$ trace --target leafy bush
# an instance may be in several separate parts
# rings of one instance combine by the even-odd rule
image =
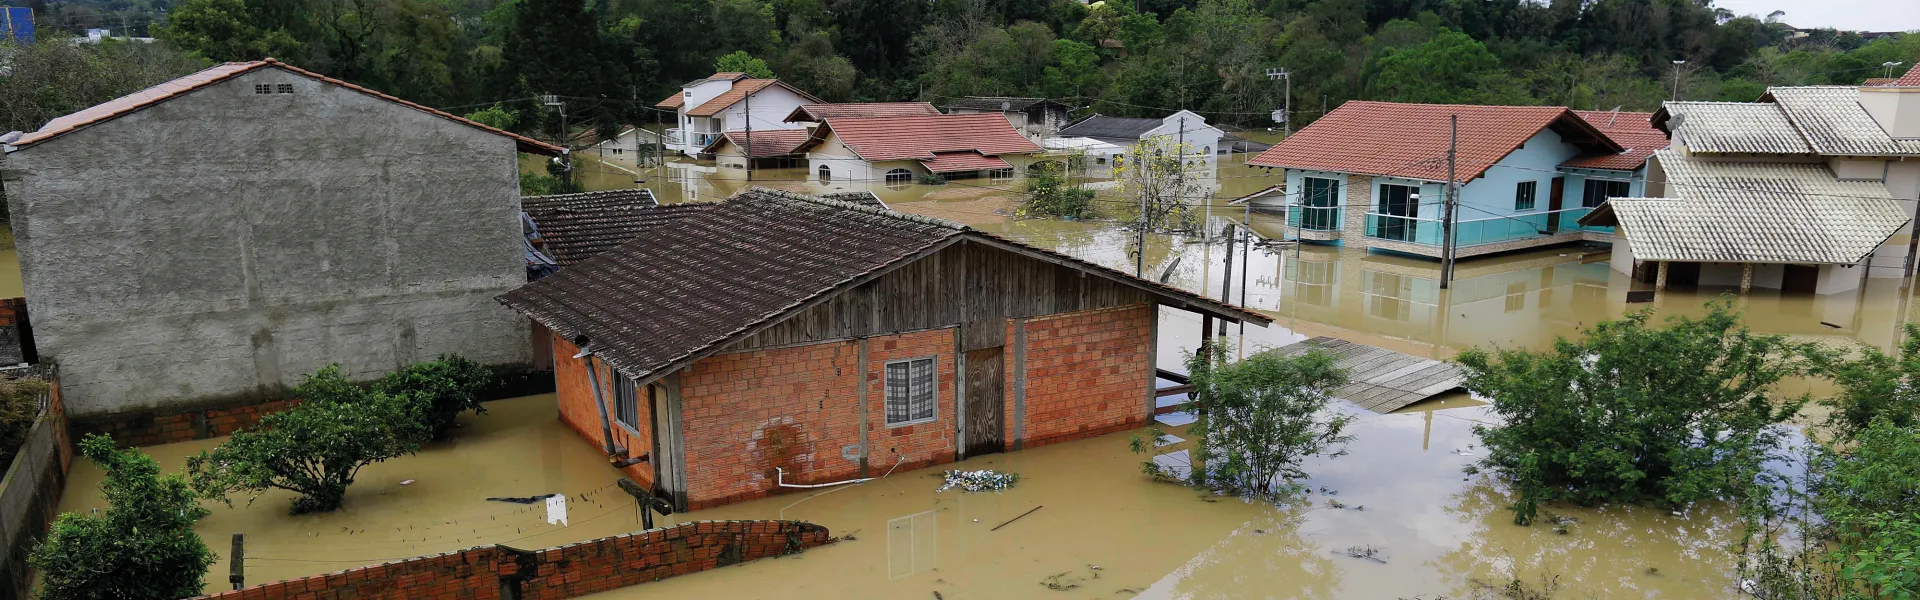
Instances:
[[[28,561],[44,577],[40,597],[45,600],[90,600],[107,598],[129,600],[170,600],[201,595],[202,578],[216,557],[190,528],[209,512],[198,505],[188,480],[180,475],[162,475],[155,460],[135,450],[117,450],[110,438],[97,434],[86,437],[79,446],[82,454],[107,469],[102,486],[109,508],[97,514],[64,513],[54,522],[50,535],[32,549]]]
[[[1322,455],[1339,456],[1345,452],[1333,448],[1352,439],[1343,433],[1353,417],[1330,409],[1332,391],[1348,383],[1348,374],[1337,367],[1335,355],[1319,350],[1289,356],[1270,351],[1255,354],[1235,363],[1228,363],[1223,344],[1210,344],[1209,349],[1188,359],[1195,420],[1187,432],[1196,439],[1191,484],[1235,494],[1273,498],[1287,489],[1286,483],[1306,476],[1299,464],[1307,458]]]
[[[1089,218],[1095,215],[1094,204],[1095,191],[1072,185],[1067,179],[1058,163],[1049,162],[1031,171],[1027,183],[1027,190],[1021,205],[1017,210],[1020,217],[1049,216],[1076,218]]]
[[[1769,501],[1751,503],[1746,515],[1748,530],[1741,549],[1741,570],[1750,592],[1761,598],[1829,598],[1851,600],[1920,597],[1920,514],[1914,507],[1920,504],[1920,429],[1895,425],[1893,419],[1873,419],[1856,437],[1844,440],[1840,448],[1810,447],[1805,476],[1795,485],[1773,478],[1765,479],[1754,495]],[[1777,540],[1790,527],[1803,542],[1793,550],[1783,549]]]
[[[240,492],[260,493],[277,488],[301,494],[292,504],[292,513],[331,511],[341,507],[346,489],[364,466],[416,452],[422,441],[433,436],[433,424],[423,419],[422,403],[412,397],[363,388],[347,380],[335,364],[307,378],[294,392],[304,401],[292,410],[264,416],[255,426],[235,433],[226,443],[189,459],[188,467],[195,489],[207,496],[231,503],[230,494]]]
[[[1828,423],[1842,439],[1858,436],[1876,418],[1887,418],[1894,427],[1905,428],[1920,422],[1920,381],[1920,325],[1905,323],[1906,338],[1897,357],[1888,355],[1873,347],[1863,347],[1861,357],[1848,361],[1835,361],[1829,368],[1840,389],[1839,396],[1821,401],[1832,409]]]
[[[414,364],[387,376],[376,384],[376,389],[390,396],[410,399],[414,407],[414,420],[425,425],[431,432],[429,439],[444,439],[455,423],[458,413],[469,411],[484,415],[485,411],[479,395],[493,384],[495,378],[491,369],[458,355],[443,355],[432,361]]]
[[[1540,502],[1567,501],[1582,505],[1617,502],[1676,506],[1703,499],[1742,497],[1781,442],[1780,423],[1794,414],[1807,399],[1775,399],[1775,386],[1785,378],[1810,373],[1818,350],[1779,336],[1756,335],[1741,325],[1728,300],[1710,302],[1708,314],[1700,319],[1674,318],[1664,327],[1649,327],[1650,312],[1642,311],[1586,329],[1579,340],[1558,339],[1549,352],[1468,350],[1456,359],[1467,369],[1466,388],[1489,399],[1502,424],[1475,426],[1489,453],[1478,465],[1515,484],[1520,496],[1514,508],[1517,524],[1530,523]]]
[[[0,473],[5,470],[18,450],[25,442],[25,437],[39,414],[38,398],[50,390],[48,382],[35,378],[16,379],[0,379]]]

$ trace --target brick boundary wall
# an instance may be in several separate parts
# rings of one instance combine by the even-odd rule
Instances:
[[[271,583],[199,597],[216,600],[370,600],[434,598],[489,600],[553,600],[571,598],[769,557],[792,554],[830,542],[827,528],[802,521],[700,521],[538,550],[521,550],[497,544]]]

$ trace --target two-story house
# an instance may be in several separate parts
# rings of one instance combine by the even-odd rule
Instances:
[[[1206,123],[1205,118],[1190,111],[1182,110],[1162,118],[1133,118],[1092,115],[1060,130],[1055,138],[1048,140],[1049,149],[1083,152],[1100,165],[1122,156],[1136,145],[1158,138],[1162,148],[1184,145],[1188,160],[1203,163],[1209,168],[1213,166],[1225,132]]]
[[[1660,287],[1701,285],[1777,289],[1791,293],[1831,293],[1857,289],[1870,277],[1900,277],[1912,273],[1915,240],[1909,223],[1920,201],[1920,75],[1910,85],[1775,87],[1753,103],[1668,102],[1652,122],[1671,134],[1672,146],[1652,157],[1645,194],[1610,200],[1582,222],[1616,227],[1612,268]]]
[[[1258,209],[1286,213],[1289,237],[1439,258],[1444,247],[1446,188],[1450,169],[1459,195],[1451,225],[1458,258],[1585,240],[1606,240],[1609,229],[1581,226],[1577,220],[1611,197],[1637,195],[1644,185],[1644,160],[1666,141],[1642,134],[1649,130],[1645,113],[1591,113],[1596,120],[1606,118],[1605,128],[1564,107],[1440,105],[1355,101],[1345,104],[1248,162],[1250,166],[1285,170],[1286,186],[1248,199]]]
[[[777,79],[755,79],[738,72],[723,72],[683,85],[680,92],[656,104],[656,108],[676,110],[676,127],[667,130],[665,144],[669,151],[693,156],[729,131],[792,129],[805,128],[805,123],[787,122],[786,117],[803,105],[823,103],[819,99]]]

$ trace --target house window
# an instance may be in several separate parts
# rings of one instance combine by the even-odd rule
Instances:
[[[1371,235],[1379,238],[1402,241],[1414,241],[1417,235],[1419,210],[1419,188],[1412,186],[1385,184],[1379,186],[1377,215],[1369,218],[1373,221]]]
[[[937,380],[935,357],[926,357],[889,362],[885,366],[885,402],[886,424],[891,427],[935,421],[936,417]]]
[[[1531,210],[1535,208],[1536,204],[1537,181],[1527,181],[1525,182],[1519,182],[1516,189],[1515,210]]]
[[[818,179],[821,182],[827,182],[831,181],[831,171],[828,165],[822,165],[817,169]]]
[[[1095,164],[1100,165],[1104,165],[1108,163],[1106,157],[1101,156],[1096,156],[1095,159]]]
[[[902,168],[896,168],[885,173],[884,178],[886,184],[890,185],[894,185],[910,183],[913,178],[912,174],[909,170]]]
[[[270,84],[256,84],[254,87],[254,93],[259,94],[271,94],[272,90]]]
[[[995,180],[1006,180],[1014,178],[1014,169],[1010,168],[1006,168],[1004,169],[994,169],[989,172],[990,179]]]
[[[614,416],[616,421],[626,428],[637,432],[639,425],[639,415],[636,389],[633,381],[629,378],[616,372],[613,376],[614,392]]]
[[[617,155],[621,155],[624,149],[616,147],[616,148],[611,149],[613,150],[613,154]]]
[[[1611,198],[1629,196],[1629,182],[1616,180],[1586,179],[1584,183],[1582,206],[1588,208],[1596,207]]]
[[[1339,180],[1326,178],[1307,177],[1303,178],[1302,203],[1304,207],[1301,217],[1301,227],[1313,230],[1330,230],[1338,227],[1336,207],[1339,199]]]
[[[281,83],[275,85],[275,93],[284,94],[290,94],[294,93],[294,86],[289,83]]]

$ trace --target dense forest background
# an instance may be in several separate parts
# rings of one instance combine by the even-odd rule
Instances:
[[[1920,34],[1868,40],[1849,32],[1794,30],[1790,15],[1738,16],[1700,0],[1113,0],[1086,5],[1066,0],[34,0],[43,42],[15,50],[12,73],[0,77],[0,116],[11,129],[31,129],[50,118],[217,61],[272,58],[462,114],[499,104],[519,130],[549,131],[551,118],[534,98],[542,93],[566,97],[575,123],[605,126],[661,119],[651,105],[722,65],[776,75],[829,101],[945,100],[965,95],[1044,96],[1087,113],[1148,117],[1186,108],[1234,127],[1268,127],[1285,89],[1267,70],[1290,70],[1293,119],[1299,126],[1350,99],[1453,103],[1550,104],[1586,109],[1651,110],[1668,98],[1751,101],[1770,85],[1853,84],[1887,73],[1883,63],[1920,61]],[[55,31],[81,34],[89,27],[159,39],[161,43],[54,44]]]

